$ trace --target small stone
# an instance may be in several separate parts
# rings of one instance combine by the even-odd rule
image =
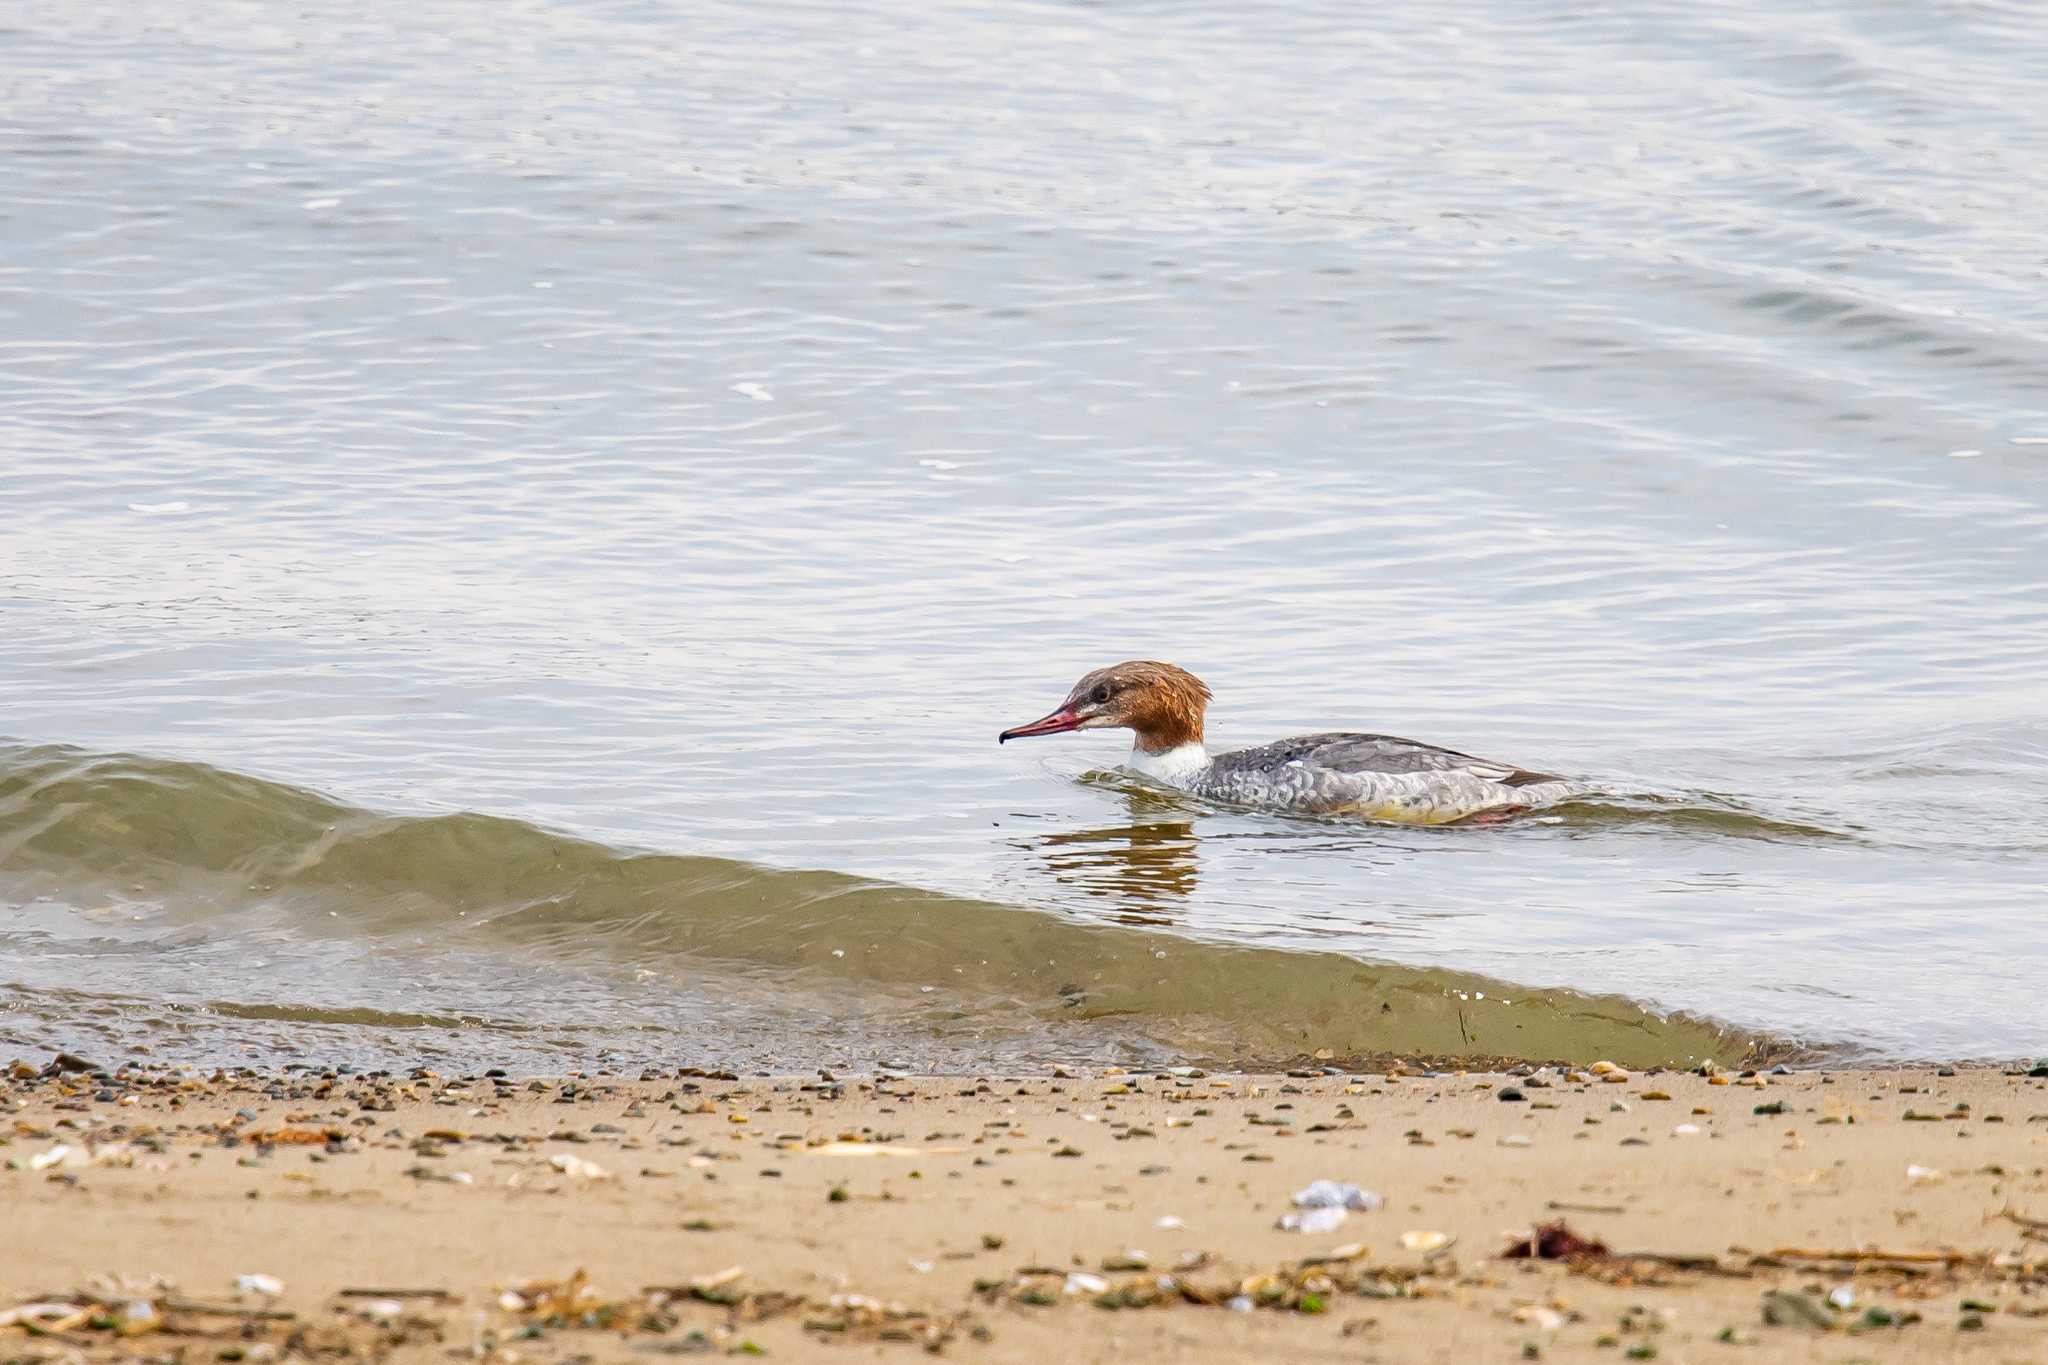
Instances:
[[[1827,1331],[1836,1328],[1836,1319],[1831,1311],[1811,1295],[1787,1291],[1769,1291],[1762,1296],[1761,1306],[1762,1318],[1770,1326],[1804,1327]]]
[[[1497,1099],[1502,1102],[1526,1102],[1526,1097],[1521,1090],[1511,1087],[1501,1090],[1497,1095]]]

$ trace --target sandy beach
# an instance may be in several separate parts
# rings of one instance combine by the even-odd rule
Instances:
[[[927,1350],[969,1360],[1934,1360],[2033,1361],[2048,1350],[2047,1083],[2021,1072],[1845,1071],[1766,1075],[1540,1070],[1530,1074],[1247,1075],[1101,1072],[938,1078],[684,1074],[539,1078],[71,1069],[19,1061],[1,1089],[8,1233],[0,1258],[0,1359],[43,1359],[623,1361],[646,1355],[733,1354],[793,1359],[906,1358]],[[1353,1212],[1295,1206],[1317,1180],[1357,1185]],[[1304,1214],[1325,1226],[1304,1233],[1277,1223]]]

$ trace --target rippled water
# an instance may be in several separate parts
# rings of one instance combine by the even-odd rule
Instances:
[[[1841,1056],[2012,1056],[2044,1045],[2048,852],[2048,133],[2035,99],[2048,36],[2026,4],[1287,6],[448,4],[80,6],[25,0],[0,19],[0,736],[0,1025],[10,1037],[270,1057],[323,1048],[972,1064],[981,1057],[1618,1052],[1632,1029],[1639,1060],[1806,1044]],[[1501,831],[1352,828],[1206,811],[1088,775],[1121,755],[1100,735],[995,749],[995,730],[1042,713],[1084,669],[1134,655],[1175,659],[1215,687],[1211,738],[1232,743],[1333,726],[1388,730],[1601,782],[1611,798]]]

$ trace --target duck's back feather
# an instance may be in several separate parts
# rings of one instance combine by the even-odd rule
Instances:
[[[1576,790],[1566,779],[1427,744],[1380,734],[1334,732],[1300,736],[1217,755],[1192,787],[1201,794],[1229,801],[1322,814],[1355,814],[1375,819],[1417,823],[1446,823],[1489,810],[1518,809],[1561,799]]]
[[[1271,769],[1295,762],[1346,774],[1403,774],[1460,772],[1508,787],[1520,787],[1563,780],[1557,777],[1402,738],[1371,733],[1331,732],[1289,738],[1264,745],[1218,755],[1215,763],[1245,770]]]

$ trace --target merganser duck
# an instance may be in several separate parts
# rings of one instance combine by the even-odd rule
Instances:
[[[1387,735],[1340,732],[1299,736],[1256,747],[1210,755],[1203,744],[1204,718],[1211,692],[1197,677],[1172,664],[1140,659],[1085,673],[1057,709],[1040,719],[1002,732],[998,741],[1086,729],[1126,728],[1135,732],[1127,769],[1203,799],[1291,814],[1357,817],[1374,820],[1430,825],[1501,817],[1584,793],[1584,789],[1563,778]]]

